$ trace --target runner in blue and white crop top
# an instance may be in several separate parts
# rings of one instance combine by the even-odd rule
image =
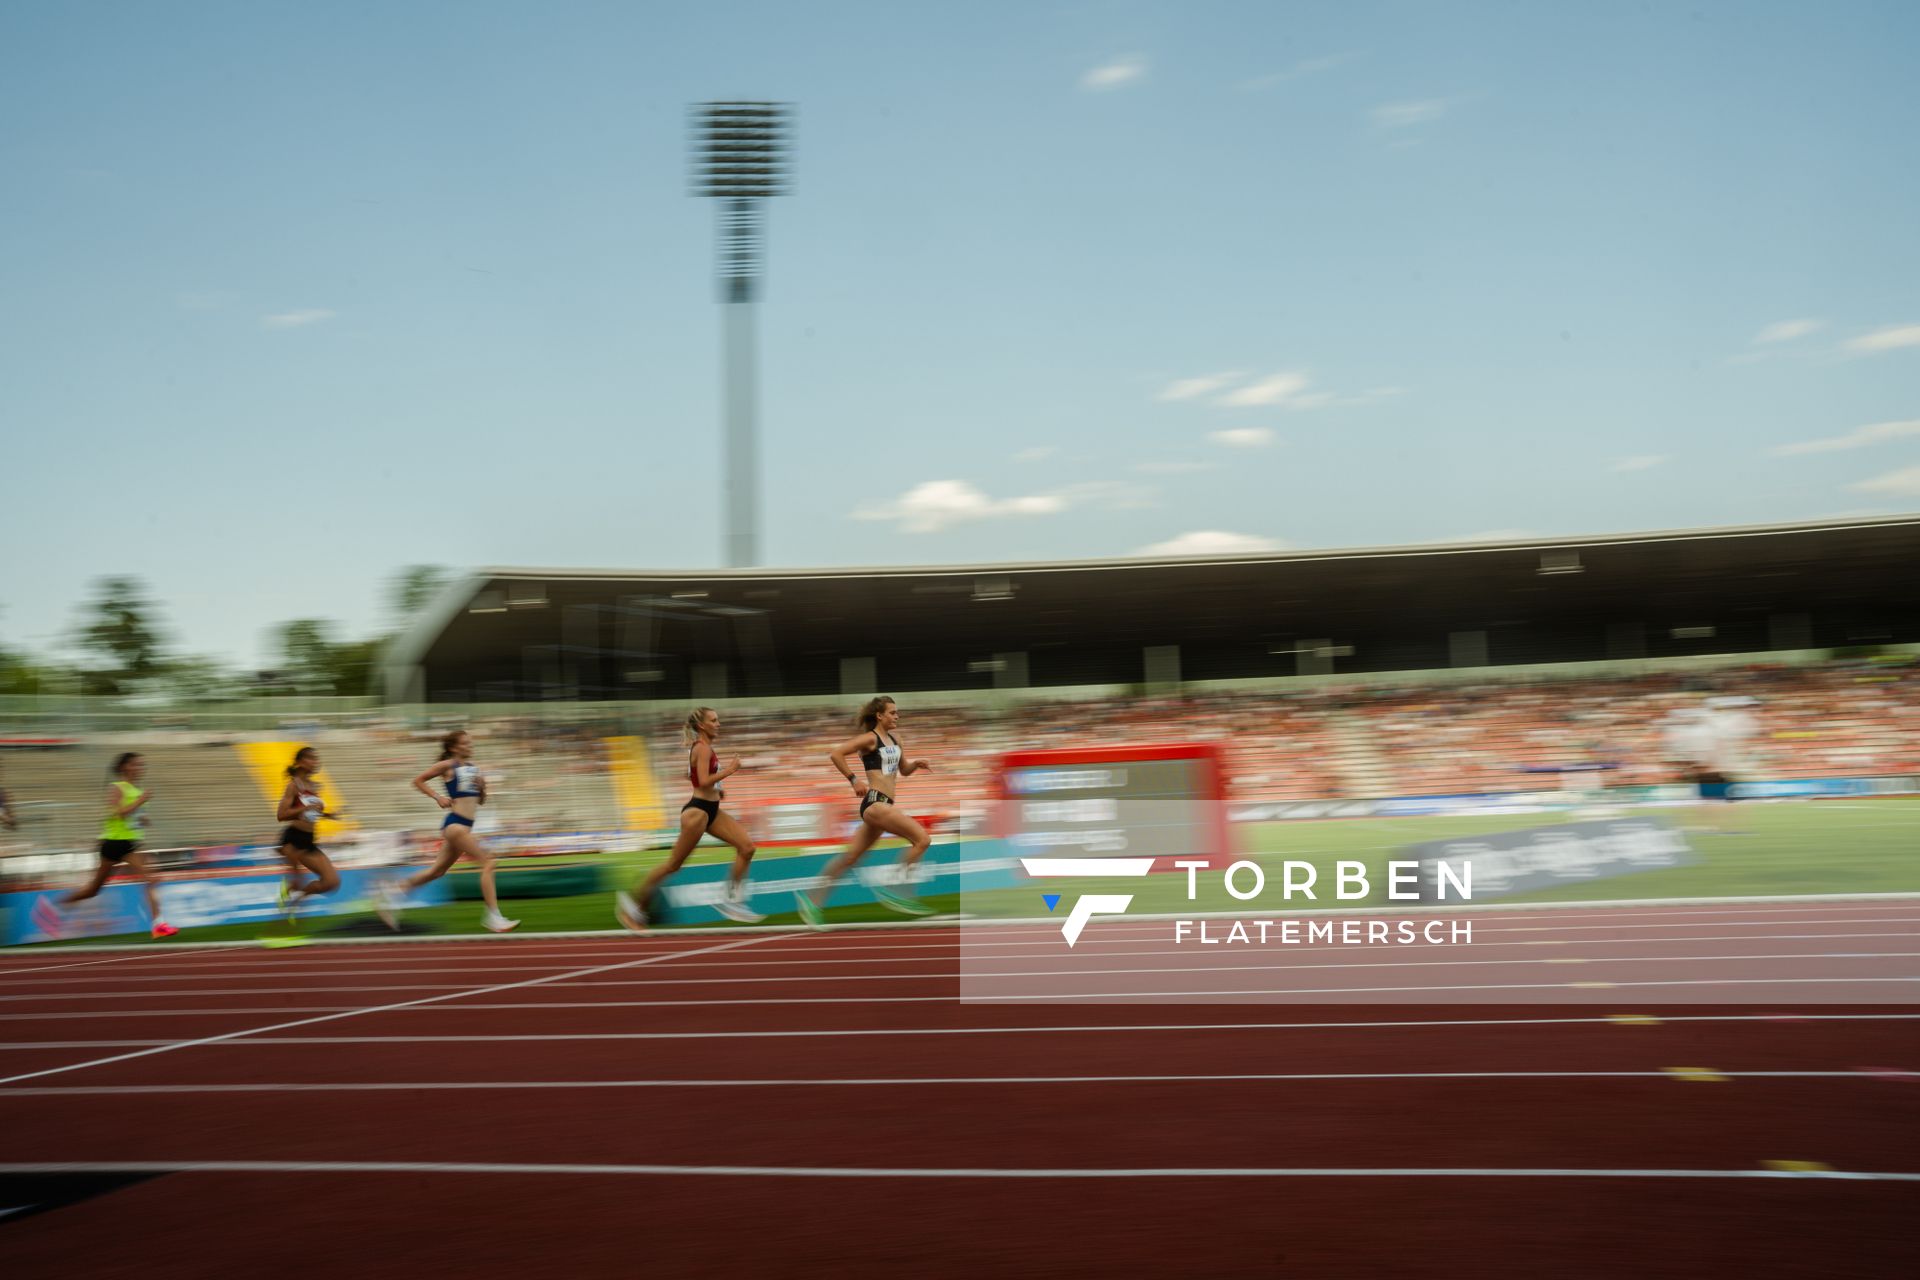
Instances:
[[[377,899],[383,915],[392,925],[406,895],[446,874],[462,856],[480,865],[479,883],[486,906],[481,923],[492,932],[510,931],[519,922],[505,918],[499,910],[495,880],[496,858],[475,835],[473,828],[479,805],[487,803],[487,780],[472,760],[472,737],[463,730],[454,730],[442,739],[442,758],[415,778],[412,786],[447,811],[440,830],[441,852],[431,866],[405,879],[395,879],[384,886]],[[435,794],[428,784],[437,780],[445,787],[445,798]]]
[[[485,780],[478,767],[469,761],[456,760],[444,779],[448,799],[455,802],[465,799],[473,799],[480,803],[485,801]],[[443,823],[443,827],[454,824],[473,825],[473,817],[456,811],[449,812]]]

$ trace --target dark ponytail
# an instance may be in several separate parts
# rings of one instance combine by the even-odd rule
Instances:
[[[453,745],[467,732],[463,729],[454,729],[446,734],[441,741],[441,754],[438,758],[442,761],[447,760],[453,756]]]
[[[313,753],[313,749],[307,746],[303,746],[296,751],[291,764],[285,770],[286,777],[293,778],[299,771],[302,760]]]
[[[879,717],[885,707],[893,704],[894,700],[886,696],[876,696],[864,704],[857,718],[858,727],[864,731],[875,731]]]
[[[111,767],[111,775],[118,778],[130,762],[141,758],[140,753],[136,752],[125,752],[116,757]]]

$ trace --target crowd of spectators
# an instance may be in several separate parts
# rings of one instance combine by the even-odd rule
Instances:
[[[1301,689],[1213,690],[1182,695],[1082,700],[1061,698],[964,705],[933,695],[901,695],[899,736],[909,756],[933,762],[903,787],[902,800],[920,814],[979,812],[995,797],[999,756],[1011,750],[1211,743],[1221,751],[1229,800],[1267,802],[1538,790],[1559,785],[1559,771],[1587,768],[1607,786],[1675,780],[1669,727],[1676,715],[1709,699],[1739,704],[1754,729],[1742,753],[1745,775],[1764,779],[1920,775],[1920,662],[1843,661],[1814,666],[1754,665],[1713,670],[1579,678],[1320,684]],[[564,706],[468,718],[451,706],[427,724],[373,712],[345,721],[282,725],[274,736],[316,744],[359,825],[370,830],[432,830],[437,813],[407,784],[437,758],[440,734],[456,726],[470,730],[500,803],[490,816],[500,834],[614,829],[632,825],[631,793],[614,776],[641,756],[619,745],[624,736],[642,739],[658,805],[669,820],[685,793],[684,707],[626,710]],[[269,833],[264,801],[220,736],[168,727],[141,734],[83,735],[64,751],[19,752],[9,780],[13,816],[35,816],[81,842],[90,830],[104,752],[146,750],[167,787],[161,834],[193,841],[258,839]],[[846,708],[724,708],[719,753],[745,766],[725,784],[729,804],[741,812],[772,804],[828,801],[852,811],[851,794],[828,761],[827,752],[856,733],[851,702]]]
[[[1670,716],[1707,699],[1741,702],[1757,727],[1746,754],[1755,778],[1920,774],[1920,664],[1841,663],[1819,666],[1747,666],[1698,675],[1681,672],[1615,677],[1435,684],[1399,683],[1096,701],[1029,701],[989,708],[941,706],[937,696],[902,697],[900,737],[911,755],[935,761],[934,771],[911,782],[915,807],[950,808],[980,804],[992,797],[997,758],[1006,750],[1204,742],[1222,749],[1231,799],[1266,801],[1525,790],[1554,785],[1556,771],[1600,767],[1611,784],[1657,783],[1677,776],[1662,734]],[[841,792],[825,754],[854,731],[852,720],[814,711],[726,714],[720,753],[741,758],[746,768],[729,782],[729,794],[743,801],[791,800]],[[664,787],[676,789],[685,765],[676,721],[650,734]]]

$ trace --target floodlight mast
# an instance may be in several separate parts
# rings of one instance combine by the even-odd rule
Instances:
[[[693,194],[717,201],[717,277],[723,320],[725,472],[723,554],[729,568],[761,564],[759,476],[757,450],[756,305],[763,291],[765,200],[788,192],[791,109],[786,103],[711,100],[692,107]]]

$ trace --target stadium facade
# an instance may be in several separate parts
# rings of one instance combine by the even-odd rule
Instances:
[[[1159,688],[1194,682],[1855,648],[1920,642],[1920,515],[1835,522],[1207,557],[839,569],[576,570],[500,568],[478,570],[451,584],[387,652],[386,695],[395,702],[708,699],[1119,685]]]

